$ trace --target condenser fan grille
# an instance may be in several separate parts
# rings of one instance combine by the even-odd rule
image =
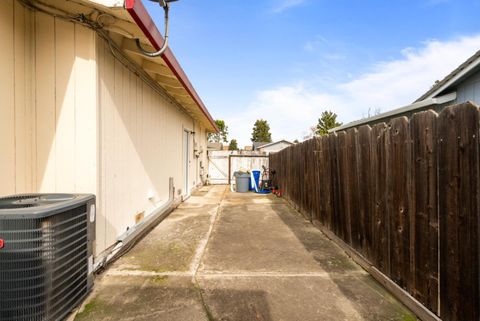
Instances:
[[[13,209],[24,208],[39,207],[67,201],[75,198],[75,195],[65,194],[33,194],[29,195],[22,195],[4,198],[0,198],[0,209]]]

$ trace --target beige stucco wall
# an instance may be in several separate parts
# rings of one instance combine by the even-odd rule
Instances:
[[[168,200],[169,177],[173,177],[176,189],[184,189],[184,167],[183,136],[184,128],[196,134],[190,135],[189,164],[189,190],[201,182],[200,160],[206,165],[206,132],[189,115],[151,87],[113,57],[107,45],[91,30],[80,25],[26,9],[14,0],[3,0],[0,12],[0,43],[5,44],[0,51],[0,96],[2,100],[0,107],[0,195],[34,192],[92,193],[97,195],[97,254],[114,245],[118,237],[136,224],[135,215],[144,212],[145,217]]]

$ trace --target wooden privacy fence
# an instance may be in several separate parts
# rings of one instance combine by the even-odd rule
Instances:
[[[480,321],[479,236],[480,232],[479,217],[480,188],[479,169],[479,108],[471,103],[446,108],[438,115],[433,111],[417,113],[410,120],[403,116],[372,127],[365,126],[312,139],[270,155],[270,168],[276,170],[275,184],[283,190],[285,197],[310,219],[329,229],[385,275],[410,294],[428,309],[444,320]]]

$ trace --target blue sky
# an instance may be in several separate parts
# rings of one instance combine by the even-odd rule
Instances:
[[[259,117],[269,121],[274,139],[303,139],[324,109],[338,113],[340,121],[347,122],[366,116],[369,109],[381,109],[382,112],[409,104],[429,88],[434,81],[443,77],[480,48],[480,31],[478,21],[480,0],[399,0],[395,1],[341,0],[284,0],[244,1],[236,0],[218,1],[182,0],[171,4],[171,48],[213,116],[226,121],[230,132],[229,138],[236,138],[242,146],[249,143],[253,123]],[[163,12],[156,4],[144,1],[158,25],[163,27]]]

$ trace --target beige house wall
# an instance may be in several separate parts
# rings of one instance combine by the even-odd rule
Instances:
[[[107,44],[92,30],[77,24],[27,9],[14,0],[3,0],[0,15],[0,42],[5,45],[0,52],[0,96],[2,100],[0,107],[0,195],[34,192],[92,193],[97,195],[97,234],[96,251],[97,255],[116,243],[117,238],[135,225],[142,213],[145,217],[168,200],[169,178],[173,177],[176,190],[184,189],[184,170],[183,135],[184,129],[196,133],[190,135],[188,190],[202,182],[200,161],[206,167],[206,132],[191,117],[168,98],[151,87],[113,57]]]
[[[117,237],[135,225],[137,215],[142,213],[146,216],[155,209],[169,201],[169,178],[173,177],[176,190],[183,189],[184,173],[183,130],[195,131],[197,125],[191,117],[148,85],[113,56],[107,43],[103,39],[97,38],[100,120],[100,157],[101,161],[99,203],[100,212],[106,213],[105,226],[99,225],[100,229],[106,231],[98,238],[98,246],[103,249],[114,243]],[[194,154],[194,137],[205,130],[200,129],[198,134],[190,135],[189,163],[189,189],[193,188],[200,180],[196,175],[198,162]],[[204,146],[205,142],[197,143]],[[106,239],[102,240],[103,235]]]
[[[96,193],[97,153],[96,139],[97,129],[95,70],[95,36],[92,31],[81,26],[26,9],[16,1],[4,0],[0,12],[0,43],[4,44],[0,53],[0,96],[2,100],[0,111],[0,175],[2,183],[0,187],[0,195],[31,192],[50,192],[63,191],[69,193]]]

